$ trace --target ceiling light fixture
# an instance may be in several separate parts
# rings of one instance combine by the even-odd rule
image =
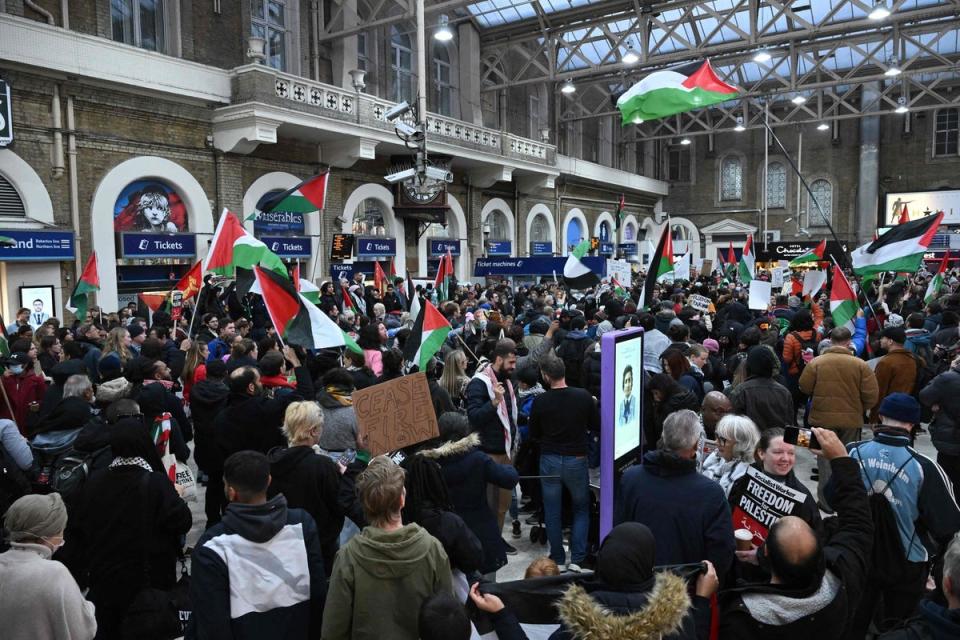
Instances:
[[[826,131],[830,129],[830,125],[826,123],[821,123],[817,126],[817,130],[822,131]]]
[[[445,15],[440,15],[439,22],[439,27],[435,32],[433,37],[438,41],[445,42],[452,40],[455,36],[449,26],[449,18]]]
[[[753,61],[757,63],[764,63],[769,62],[772,58],[772,56],[768,50],[764,49],[760,49],[755,53],[753,57]]]
[[[884,73],[885,76],[890,77],[895,77],[901,74],[903,72],[899,67],[898,63],[896,59],[892,59],[888,61],[888,67]]]
[[[887,6],[885,0],[876,0],[872,11],[868,14],[868,18],[875,21],[883,20],[890,16],[891,13]]]
[[[734,127],[734,131],[739,132],[745,131],[744,121],[742,116],[738,116],[736,119],[736,126]]]
[[[802,95],[798,94],[791,99],[791,102],[796,105],[800,105],[805,103],[807,99]]]
[[[906,97],[899,97],[897,101],[899,106],[895,109],[895,113],[902,114],[908,113],[909,109],[907,105]]]
[[[567,79],[564,83],[560,89],[562,93],[567,94],[571,94],[576,91],[576,87],[571,79]]]
[[[691,144],[691,140],[689,138],[685,137],[680,141],[681,146],[682,145],[687,146]]]
[[[630,65],[637,63],[640,58],[634,50],[632,42],[627,42],[627,48],[626,52],[622,57],[622,63]]]
[[[635,116],[632,121],[632,123],[638,125],[643,123],[644,121],[643,119],[637,116]]]

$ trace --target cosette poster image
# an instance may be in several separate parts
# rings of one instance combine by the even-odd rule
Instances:
[[[114,209],[114,232],[138,232],[175,233],[188,231],[188,224],[186,208],[179,194],[171,187],[158,180],[140,180],[131,183],[122,191],[116,202]]]

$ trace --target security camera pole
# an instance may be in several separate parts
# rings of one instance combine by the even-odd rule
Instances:
[[[417,55],[418,77],[417,114],[417,124],[420,134],[420,138],[416,158],[416,166],[418,177],[422,184],[426,174],[427,158],[426,142],[427,86],[426,53],[425,18],[424,0],[416,0]]]

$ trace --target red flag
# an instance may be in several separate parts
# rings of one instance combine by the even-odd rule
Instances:
[[[347,309],[356,310],[353,300],[349,292],[349,288],[345,286],[341,286],[340,289],[342,291],[343,303],[343,309],[346,310]]]
[[[274,327],[281,336],[285,335],[288,325],[300,314],[301,306],[299,296],[289,280],[271,271],[255,266],[254,271],[257,281],[260,285],[262,298]]]
[[[385,292],[386,288],[387,277],[379,263],[379,261],[376,261],[374,269],[374,286],[380,291],[382,296]]]
[[[728,251],[727,262],[727,266],[737,263],[736,255],[731,241],[730,240]]]
[[[910,220],[907,205],[903,203],[898,221],[898,224],[904,224],[910,222]]]
[[[182,292],[182,300],[185,301],[198,294],[202,285],[202,262],[198,261],[177,283],[173,289]]]
[[[395,265],[395,258],[391,257],[390,262],[389,269],[390,283],[394,283],[398,274],[397,273]]]
[[[291,279],[293,283],[295,289],[299,294],[300,290],[300,274],[299,261],[294,266],[291,275]]]
[[[99,289],[100,285],[97,263],[96,253],[92,252],[80,276],[79,281],[84,283],[94,288]]]

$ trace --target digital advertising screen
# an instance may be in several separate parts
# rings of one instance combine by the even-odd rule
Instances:
[[[614,460],[620,459],[641,445],[640,406],[640,391],[642,372],[642,340],[638,339],[619,340],[615,346],[616,358],[615,370],[616,368],[614,395],[615,400],[614,443]]]

